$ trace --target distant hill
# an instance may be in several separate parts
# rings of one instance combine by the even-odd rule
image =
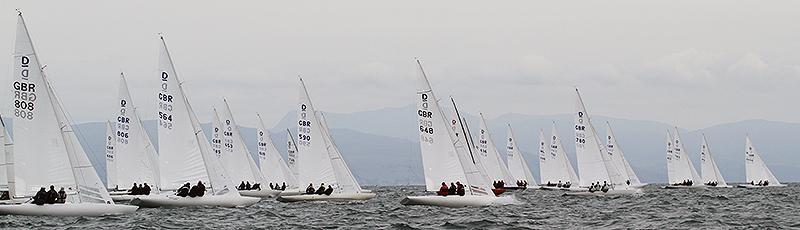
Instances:
[[[364,185],[389,185],[422,184],[423,180],[421,160],[417,138],[414,113],[416,109],[411,106],[392,108],[346,114],[326,113],[333,136],[357,179]],[[730,182],[744,182],[744,136],[748,133],[769,166],[781,181],[800,181],[800,159],[795,146],[800,137],[796,131],[800,124],[760,120],[747,120],[738,122],[722,124],[698,130],[680,130],[686,148],[699,171],[699,149],[701,133],[705,133],[709,140],[711,149],[723,175]],[[672,126],[660,122],[620,119],[594,115],[592,120],[600,135],[605,135],[605,121],[610,122],[631,165],[643,181],[657,183],[666,181],[665,142],[666,130]],[[538,162],[535,155],[539,129],[544,129],[545,135],[549,135],[551,124],[555,122],[571,161],[575,164],[574,147],[570,141],[573,136],[571,114],[537,116],[511,113],[488,120],[492,137],[504,154],[506,124],[512,125],[520,147],[523,151],[535,176],[539,177]],[[101,177],[105,178],[104,142],[105,128],[103,121],[76,124],[80,140]],[[273,141],[281,151],[286,149],[286,128],[295,133],[294,121],[296,113],[290,112],[271,130]],[[241,131],[248,141],[248,147],[255,157],[255,130],[244,126]],[[155,121],[145,121],[145,126],[153,141],[157,145]],[[477,116],[465,114],[472,127],[477,127]],[[207,134],[209,124],[203,124]],[[7,120],[9,127],[12,122]]]

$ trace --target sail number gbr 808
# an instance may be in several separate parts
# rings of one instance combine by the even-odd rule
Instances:
[[[35,84],[17,81],[13,82],[14,100],[14,113],[15,117],[31,120],[34,118],[34,113],[35,101],[38,97],[35,93]],[[20,68],[19,72],[21,81],[29,81],[30,65],[30,58],[27,56],[21,56],[20,61]]]
[[[426,143],[433,144],[434,142],[434,131],[432,113],[429,109],[429,97],[427,93],[422,93],[421,96],[420,107],[417,112],[419,118],[418,118],[420,134],[421,141]]]
[[[173,125],[172,115],[173,107],[173,96],[168,91],[168,82],[169,74],[166,72],[161,72],[161,91],[158,95],[159,103],[158,102],[159,107],[158,118],[160,126],[167,129],[172,129]]]

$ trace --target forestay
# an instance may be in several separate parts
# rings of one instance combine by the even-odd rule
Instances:
[[[606,149],[607,153],[614,163],[615,165],[620,167],[620,169],[624,169],[623,179],[630,182],[631,185],[640,185],[641,183],[637,175],[636,175],[627,159],[625,157],[621,147],[619,145],[609,122],[606,122]]]
[[[418,68],[417,109],[416,114],[420,136],[420,143],[426,186],[427,191],[438,191],[442,183],[459,181],[465,184],[466,192],[473,195],[493,196],[491,188],[473,161],[465,161],[464,158],[471,158],[469,153],[470,145],[465,142],[466,138],[457,137],[448,126],[447,119],[434,94],[419,60],[417,60]]]
[[[145,129],[136,107],[128,89],[127,82],[124,75],[120,73],[120,80],[118,106],[115,131],[115,142],[113,158],[116,164],[116,182],[120,189],[129,189],[133,183],[146,183],[155,191],[159,190],[160,180],[158,159],[158,155],[155,148]]]
[[[514,179],[508,169],[508,168],[500,157],[500,155],[492,138],[485,119],[482,113],[480,113],[480,122],[478,137],[479,143],[478,141],[477,149],[481,158],[481,162],[483,162],[490,180],[495,181],[503,180],[511,186]]]
[[[724,187],[728,186],[728,185],[722,176],[716,163],[711,152],[705,135],[703,133],[702,138],[703,138],[700,152],[701,158],[701,172],[702,182],[706,184],[713,182],[717,183],[716,186]]]
[[[276,183],[281,184],[285,182],[288,188],[298,188],[294,175],[289,168],[272,141],[270,133],[263,122],[261,116],[257,114],[258,124],[256,131],[257,139],[258,156],[260,169],[266,183]],[[288,142],[292,143],[291,138]],[[294,148],[294,146],[290,146],[290,148]]]
[[[209,177],[200,148],[202,143],[198,142],[197,133],[192,122],[193,112],[188,102],[176,73],[170,56],[162,36],[160,45],[159,66],[159,79],[161,83],[158,95],[158,135],[161,190],[176,190],[186,182],[209,181]]]
[[[522,153],[518,148],[516,142],[512,129],[509,124],[507,127],[507,155],[508,167],[511,174],[514,178],[515,182],[520,180],[525,181],[530,184],[534,185],[536,184],[535,180],[525,159]]]
[[[756,184],[760,182],[767,181],[769,186],[778,186],[782,185],[766,165],[759,153],[752,144],[751,140],[748,135],[746,138],[745,160],[746,172],[746,182]]]
[[[557,181],[561,181],[564,183],[569,182],[570,184],[574,184],[579,183],[579,179],[563,147],[562,142],[560,138],[557,133],[555,123],[552,124],[550,139],[549,157],[552,161],[556,162],[556,174],[555,172],[556,178],[551,179],[553,183],[557,183]],[[542,183],[546,183],[544,180]]]
[[[263,185],[265,180],[261,172],[251,154],[247,148],[244,139],[237,122],[236,122],[229,105],[226,99],[223,99],[223,105],[222,112],[219,113],[222,127],[223,143],[222,159],[225,167],[234,181],[247,181],[251,183],[259,183]]]

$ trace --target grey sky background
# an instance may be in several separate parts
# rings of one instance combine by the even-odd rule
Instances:
[[[222,96],[228,97],[239,124],[253,126],[258,111],[270,127],[296,104],[298,91],[297,74],[303,74],[317,109],[341,113],[405,106],[413,102],[416,81],[413,57],[421,57],[434,88],[441,97],[454,94],[463,110],[472,113],[483,112],[490,118],[506,113],[541,114],[571,113],[574,107],[573,85],[580,88],[591,114],[666,122],[692,129],[747,119],[800,122],[796,99],[800,97],[800,1],[588,1],[584,2],[524,1],[110,1],[0,1],[0,50],[5,50],[0,78],[8,84],[11,80],[11,56],[16,23],[15,8],[22,9],[37,50],[64,103],[75,122],[110,120],[116,108],[119,70],[126,72],[135,103],[144,119],[154,119],[158,81],[156,75],[158,32],[164,33],[178,73],[202,122],[210,119],[211,106],[221,104]],[[10,101],[0,100],[1,111],[8,115]]]

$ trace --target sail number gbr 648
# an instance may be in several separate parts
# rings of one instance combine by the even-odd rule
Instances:
[[[419,125],[420,135],[420,141],[431,144],[435,142],[433,136],[434,132],[433,121],[433,113],[429,109],[429,97],[427,93],[422,93],[421,95],[419,108],[417,112]]]

